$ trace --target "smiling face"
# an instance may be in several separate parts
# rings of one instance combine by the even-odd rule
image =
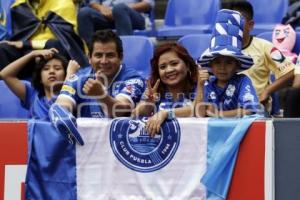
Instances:
[[[95,71],[96,72],[100,72],[105,75],[106,75],[109,80],[113,78],[118,71],[120,67],[120,65],[122,61],[122,57],[118,54],[116,44],[113,42],[101,43],[103,42],[95,42],[92,54],[90,56],[89,61]]]
[[[272,41],[275,47],[279,49],[280,50],[292,50],[295,44],[296,38],[296,34],[293,28],[289,25],[277,25],[274,29],[273,34]]]
[[[211,62],[211,66],[213,74],[216,76],[217,80],[217,84],[222,87],[226,85],[227,83],[236,72],[240,65],[238,61],[234,58],[229,56],[218,56]]]
[[[173,51],[169,51],[162,54],[159,58],[158,63],[159,75],[162,82],[168,87],[172,88],[176,88],[177,87],[182,88],[183,84],[184,83],[187,76],[188,67],[186,65],[183,60],[179,58],[177,54]]]
[[[50,89],[51,88],[56,84],[62,84],[65,78],[65,71],[61,61],[57,59],[51,59],[45,64],[41,71],[41,81],[44,86],[44,88]]]

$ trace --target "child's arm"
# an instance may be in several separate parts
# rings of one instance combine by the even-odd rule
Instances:
[[[65,78],[66,80],[69,79],[70,76],[74,74],[79,70],[80,66],[75,60],[70,60],[68,64],[67,70],[66,72],[66,76]]]
[[[17,78],[18,73],[27,65],[30,61],[38,56],[41,56],[47,59],[51,58],[53,54],[58,52],[56,49],[52,48],[53,49],[45,50],[36,50],[31,52],[11,63],[2,70],[1,73],[2,78],[13,93],[19,98],[23,101],[25,101],[26,95],[26,90],[25,86],[22,81]]]
[[[205,117],[207,114],[207,109],[209,108],[207,104],[207,103],[204,102],[204,87],[205,81],[207,81],[209,77],[209,75],[208,70],[199,70],[197,88],[197,95],[195,100],[193,104],[194,104],[194,115],[198,117]]]

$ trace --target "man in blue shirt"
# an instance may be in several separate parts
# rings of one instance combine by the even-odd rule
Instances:
[[[67,134],[69,139],[74,138],[79,144],[83,145],[83,141],[76,127],[76,121],[71,113],[77,113],[77,117],[98,117],[96,118],[109,117],[128,116],[135,105],[140,99],[144,91],[145,87],[144,81],[140,75],[133,69],[122,64],[123,53],[122,42],[120,38],[111,30],[98,31],[93,35],[92,42],[89,47],[89,63],[92,65],[80,71],[75,75],[70,77],[64,84],[55,104],[49,109],[49,116],[53,124],[59,132]]]
[[[144,30],[147,26],[146,22],[150,22],[149,18],[149,14],[154,7],[154,0],[89,0],[87,6],[80,9],[78,15],[78,31],[80,36],[88,43],[90,42],[92,34],[97,30],[101,30],[109,28],[111,29],[115,28],[119,36],[120,35],[132,35],[134,29]]]
[[[145,87],[143,78],[133,69],[122,63],[123,54],[122,43],[119,37],[110,30],[97,31],[93,36],[92,43],[89,48],[89,61],[92,66],[80,71],[75,75],[66,80],[56,102],[66,107],[71,111],[76,112],[78,117],[109,117],[126,116],[140,99]],[[117,112],[123,109],[124,109],[122,113]]]

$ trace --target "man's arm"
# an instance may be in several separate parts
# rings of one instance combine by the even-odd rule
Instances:
[[[134,4],[131,4],[128,6],[134,10],[138,11],[139,12],[149,12],[151,9],[151,5],[146,1],[142,1]]]
[[[94,2],[90,4],[90,7],[96,10],[102,14],[108,19],[112,20],[113,18],[112,13],[112,9],[103,5],[99,3]]]
[[[279,78],[275,80],[272,84],[268,85],[260,96],[259,99],[259,101],[263,103],[263,102],[267,101],[268,97],[273,93],[287,86],[289,82],[293,80],[294,76],[294,70],[291,71]]]
[[[293,85],[294,88],[300,88],[300,69],[297,65],[295,68],[294,78]]]
[[[122,95],[119,95],[115,97],[115,98],[108,95],[106,90],[104,86],[101,82],[101,81],[89,78],[84,85],[83,90],[84,93],[89,96],[96,97],[100,105],[104,105],[102,107],[107,116],[112,118],[116,117],[125,116],[129,116],[131,111],[132,111],[134,105],[133,104],[130,100]]]

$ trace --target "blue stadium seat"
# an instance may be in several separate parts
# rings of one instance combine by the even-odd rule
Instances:
[[[178,41],[178,43],[185,47],[188,51],[191,56],[192,56],[194,60],[198,59],[206,49],[210,46],[211,34],[191,34],[181,37]]]
[[[123,43],[124,55],[124,56],[123,60],[125,64],[134,68],[144,77],[146,78],[150,75],[151,67],[150,61],[153,55],[154,47],[153,43],[148,37],[144,36],[139,36],[133,35],[135,36],[120,36]]]
[[[216,17],[217,11],[219,10],[220,4],[219,0],[186,0],[188,1],[180,0],[169,0],[167,6],[165,17],[165,23],[163,27],[157,30],[157,37],[179,37],[188,34],[210,33]]]
[[[10,37],[12,33],[11,17],[10,12],[10,6],[16,1],[14,0],[0,0],[0,40],[2,40]]]
[[[149,15],[150,20],[149,24],[150,22],[150,28],[143,30],[139,30],[135,29],[134,31],[134,35],[141,35],[151,37],[151,36],[154,37],[156,36],[155,18],[155,15],[154,10],[153,8]]]
[[[251,33],[254,35],[257,35],[263,32],[269,31],[273,30],[276,24],[280,23],[287,11],[289,3],[289,0],[277,0],[273,1],[267,0],[247,0],[252,4],[254,11],[254,21],[255,23],[254,28]]]
[[[300,52],[300,32],[296,32],[296,42],[294,47],[292,51],[293,52],[297,54],[299,54]],[[272,32],[262,32],[264,33],[259,33],[261,34],[257,35],[257,37],[265,39],[271,42],[272,42]]]
[[[20,119],[26,119],[29,117],[29,113],[28,110],[27,110],[22,107],[21,107],[19,98],[14,95],[7,86],[4,82],[5,81],[0,80],[0,90],[1,94],[0,103],[0,118],[3,119],[17,118]]]

